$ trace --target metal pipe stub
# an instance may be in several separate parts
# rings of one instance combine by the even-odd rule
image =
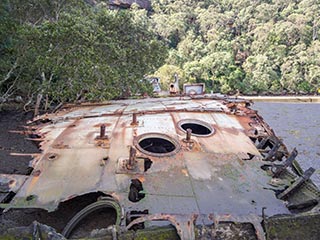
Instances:
[[[192,141],[191,140],[192,129],[188,128],[186,131],[186,141],[188,142]]]
[[[101,139],[105,138],[105,131],[106,127],[103,123],[100,127],[100,134],[99,138],[101,138]]]
[[[133,170],[136,166],[136,150],[135,148],[131,146],[130,148],[130,152],[128,161],[126,166],[128,170]]]
[[[138,113],[133,113],[132,116],[132,120],[131,125],[134,126],[138,125],[137,114]]]
[[[109,138],[107,134],[106,136],[106,125],[104,124],[103,123],[100,127],[100,131],[99,136],[96,137],[97,140],[108,140]]]

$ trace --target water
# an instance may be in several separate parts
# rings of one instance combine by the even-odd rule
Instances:
[[[316,171],[311,178],[318,187],[320,187],[320,103],[281,103],[257,102],[251,107],[257,111],[271,127],[275,131],[276,135],[282,139],[290,152],[295,146],[300,154],[296,158],[304,170],[310,167],[316,168]]]

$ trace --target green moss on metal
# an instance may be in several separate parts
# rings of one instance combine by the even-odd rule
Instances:
[[[167,228],[150,229],[141,231],[137,231],[134,235],[134,239],[137,240],[171,240],[180,239],[176,232],[175,228],[171,228],[165,227]]]
[[[320,236],[320,213],[311,213],[309,214],[290,215],[282,216],[277,216],[271,217],[265,220],[265,226],[267,239],[289,239],[294,240],[307,239],[311,240],[316,239]]]

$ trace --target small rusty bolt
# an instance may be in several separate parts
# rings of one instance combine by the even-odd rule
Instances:
[[[101,139],[105,138],[105,131],[106,127],[103,123],[100,127],[100,134],[99,138]]]
[[[137,113],[133,113],[132,118],[131,126],[132,125],[137,125],[138,124],[137,117]]]
[[[186,141],[188,142],[192,141],[191,140],[192,129],[188,128],[186,131]]]
[[[127,165],[127,169],[131,170],[135,168],[136,156],[136,150],[135,148],[131,146],[130,149],[130,154],[129,159]]]

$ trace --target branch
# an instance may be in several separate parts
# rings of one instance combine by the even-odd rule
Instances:
[[[23,108],[25,112],[28,112],[31,111],[26,109],[28,105],[30,105],[32,102],[34,94],[32,94],[28,101],[23,107]]]
[[[12,67],[6,75],[4,79],[1,81],[0,82],[0,86],[8,80],[9,80],[13,72],[17,67],[17,63],[18,59],[16,59],[16,60]]]
[[[39,112],[41,101],[43,97],[43,96],[42,94],[38,94],[37,97],[35,108],[34,113],[34,117],[38,116],[39,114]]]
[[[15,91],[16,90],[12,90],[15,85],[17,81],[17,80],[18,76],[7,90],[0,98],[0,104],[8,101],[9,97],[13,95]]]

